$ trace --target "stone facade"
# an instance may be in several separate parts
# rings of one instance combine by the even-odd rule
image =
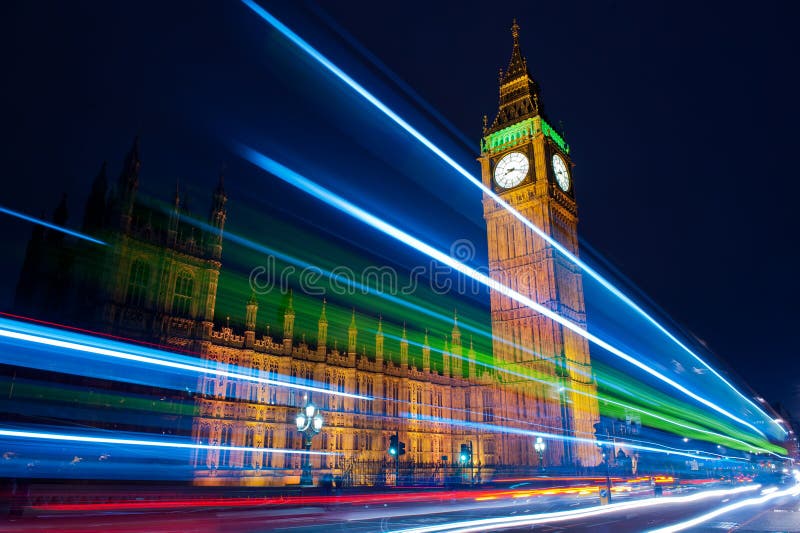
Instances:
[[[105,164],[94,182],[84,216],[83,231],[104,240],[109,246],[99,247],[34,231],[17,291],[17,310],[36,316],[73,317],[75,323],[115,335],[144,340],[196,355],[212,368],[243,372],[372,397],[371,401],[318,393],[312,399],[323,411],[326,427],[313,441],[314,449],[338,453],[311,458],[314,469],[341,474],[355,461],[379,461],[386,458],[389,437],[397,431],[407,448],[406,460],[428,464],[457,460],[461,444],[472,443],[474,464],[487,468],[497,465],[539,465],[533,436],[504,431],[506,427],[593,439],[598,414],[596,391],[586,340],[498,292],[491,295],[494,369],[476,365],[474,350],[463,345],[456,317],[444,350],[431,350],[427,333],[419,354],[410,353],[405,330],[391,350],[399,354],[399,363],[388,357],[380,319],[353,315],[349,328],[347,350],[329,346],[325,302],[321,301],[316,344],[296,339],[291,297],[283,310],[282,336],[258,334],[258,300],[244,301],[245,330],[215,325],[215,311],[228,202],[222,178],[211,195],[211,210],[204,221],[189,214],[177,189],[171,206],[159,208],[137,200],[140,164],[138,139],[127,155],[117,184],[109,188]],[[302,449],[301,437],[293,425],[297,411],[309,399],[301,389],[207,375],[186,393],[197,404],[190,434],[202,444],[248,447],[254,451],[200,450],[193,457],[197,484],[220,483],[260,485],[298,483],[300,472],[299,456],[258,449]],[[513,57],[500,85],[501,106],[494,123],[485,125],[480,159],[484,184],[573,253],[578,253],[576,205],[572,188],[563,191],[555,185],[550,159],[556,152],[568,162],[568,148],[543,118],[538,90],[519,51],[518,30],[515,24]],[[579,325],[586,326],[581,279],[578,269],[486,195],[483,204],[487,227],[491,276]],[[548,464],[595,466],[601,460],[595,445],[549,439],[544,461]],[[492,177],[497,160],[511,151],[524,152],[532,163],[526,179],[512,189],[498,188]],[[358,328],[373,319],[374,338],[365,339]],[[56,212],[57,224],[67,219],[63,203]]]

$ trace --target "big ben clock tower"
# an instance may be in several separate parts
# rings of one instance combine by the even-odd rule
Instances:
[[[535,423],[524,428],[585,439],[548,442],[545,463],[595,465],[600,462],[599,452],[593,443],[594,425],[599,419],[596,391],[587,341],[561,325],[506,296],[493,292],[491,296],[491,314],[495,365],[507,371],[500,373],[504,382],[502,403],[509,419]],[[515,21],[512,27],[513,50],[507,71],[500,73],[499,110],[491,125],[485,123],[480,156],[483,183],[528,220],[572,253],[578,254],[577,214],[569,146],[546,120],[538,86],[529,73],[519,45],[519,28]],[[550,244],[488,196],[484,195],[483,204],[488,236],[490,274],[492,278],[584,328],[586,323],[581,274],[578,268]],[[531,438],[507,434],[502,443],[503,460],[512,464],[530,464],[538,456],[531,448]]]

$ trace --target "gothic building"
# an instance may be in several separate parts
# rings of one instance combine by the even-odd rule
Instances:
[[[432,350],[427,333],[422,347],[410,347],[404,327],[402,337],[387,348],[380,318],[365,328],[366,318],[353,312],[346,348],[329,345],[325,300],[319,302],[318,332],[314,343],[299,342],[294,330],[295,315],[291,295],[283,311],[282,335],[272,338],[258,322],[259,304],[255,296],[242,303],[246,323],[242,332],[214,321],[227,209],[223,178],[212,192],[208,218],[190,216],[177,189],[171,206],[150,205],[137,197],[140,163],[138,139],[127,155],[115,186],[109,187],[105,164],[93,184],[83,218],[83,231],[107,243],[107,247],[69,241],[38,229],[34,230],[17,290],[17,310],[35,316],[71,316],[85,327],[120,336],[144,340],[198,355],[214,368],[252,369],[269,376],[375,398],[369,401],[315,392],[313,400],[324,411],[325,428],[313,441],[315,448],[339,453],[311,458],[314,468],[339,472],[355,460],[384,460],[390,436],[397,432],[407,445],[407,458],[421,464],[456,460],[461,444],[471,443],[475,465],[538,465],[539,457],[533,448],[534,438],[500,430],[507,426],[592,439],[598,411],[587,341],[501,294],[491,294],[494,368],[476,364],[474,351],[463,343],[456,316],[443,350]],[[500,110],[491,125],[485,121],[480,160],[484,184],[573,253],[577,253],[576,208],[567,144],[545,119],[538,89],[520,52],[518,27],[514,23],[512,56],[507,71],[500,76]],[[223,446],[222,450],[199,450],[192,459],[197,483],[266,484],[298,483],[301,468],[297,456],[257,451],[263,448],[300,449],[303,443],[293,420],[307,399],[301,390],[209,375],[200,378],[191,397],[197,407],[189,430],[198,443]],[[576,267],[488,196],[484,196],[491,276],[579,325],[586,325],[581,280]],[[546,463],[596,465],[600,458],[594,446],[551,439],[544,458]],[[62,225],[67,216],[63,202],[53,219]],[[255,451],[228,451],[224,446],[252,447]],[[368,340],[359,328],[377,332]],[[389,350],[399,354],[399,362],[387,356]]]

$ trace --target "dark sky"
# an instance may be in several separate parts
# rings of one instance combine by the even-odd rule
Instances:
[[[582,238],[766,397],[792,402],[798,408],[797,300],[800,295],[797,267],[798,142],[796,4],[791,2],[526,2],[334,2],[318,4],[264,5],[432,135],[474,172],[482,115],[496,112],[498,68],[506,66],[511,49],[510,24],[515,16],[521,27],[521,45],[552,122],[562,123],[572,150]],[[324,213],[316,220],[313,203],[270,181],[230,152],[231,138],[274,149],[303,169],[381,169],[381,178],[368,181],[368,171],[354,171],[351,182],[337,183],[341,191],[355,191],[366,204],[383,207],[393,221],[410,225],[444,248],[455,238],[483,239],[479,197],[421,151],[334,81],[276,35],[238,2],[112,2],[7,2],[2,7],[3,100],[2,205],[34,214],[53,208],[62,190],[69,193],[72,225],[77,226],[88,185],[105,158],[113,180],[134,134],[142,136],[143,190],[165,197],[179,178],[191,192],[198,211],[204,211],[219,168],[226,164],[231,200],[322,225],[356,240],[356,226]],[[4,218],[0,223],[7,245],[0,302],[10,302],[29,227]],[[449,134],[435,114],[402,93],[406,85],[455,128]],[[364,52],[393,72],[383,72]]]

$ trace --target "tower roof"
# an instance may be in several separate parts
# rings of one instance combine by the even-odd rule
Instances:
[[[132,145],[125,158],[119,180],[120,186],[124,188],[138,185],[138,177],[141,164],[140,155],[140,140],[138,134],[134,139]]]
[[[287,304],[285,310],[285,314],[294,314],[293,305],[293,293],[292,289],[289,289],[288,299]]]
[[[484,133],[488,134],[501,129],[512,123],[538,115],[543,114],[542,105],[539,99],[539,90],[538,85],[528,71],[526,58],[522,54],[519,43],[520,27],[514,19],[511,29],[513,44],[512,53],[505,74],[501,69],[499,77],[499,110],[493,122]]]

